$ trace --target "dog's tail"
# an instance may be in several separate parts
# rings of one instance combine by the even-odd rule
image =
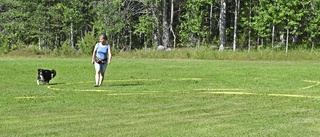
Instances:
[[[53,69],[52,68],[51,72],[53,75],[52,79],[53,78],[56,76],[56,71]]]

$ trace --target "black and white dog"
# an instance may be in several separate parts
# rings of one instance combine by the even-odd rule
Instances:
[[[45,84],[49,84],[49,81],[56,76],[56,71],[52,69],[53,70],[39,69],[38,70],[38,75],[37,84],[40,85],[40,81],[44,82],[42,83]]]

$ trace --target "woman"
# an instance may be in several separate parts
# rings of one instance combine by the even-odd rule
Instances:
[[[105,34],[101,34],[99,38],[100,38],[100,42],[98,42],[95,46],[94,50],[93,51],[92,60],[92,64],[94,64],[95,70],[95,83],[94,87],[102,86],[101,85],[104,79],[104,75],[107,67],[111,62],[111,49],[109,45],[107,43],[107,35]]]

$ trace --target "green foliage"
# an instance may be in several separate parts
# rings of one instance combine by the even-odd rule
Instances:
[[[306,31],[310,33],[310,38],[309,40],[313,42],[314,42],[314,41],[320,34],[320,29],[319,25],[320,19],[320,10],[319,5],[320,7],[320,1],[318,0],[314,0],[313,2],[315,3],[310,3],[311,10],[309,10],[309,15],[310,21],[308,23]]]
[[[12,6],[8,6],[9,10],[1,14],[0,20],[4,23],[0,25],[4,27],[2,34],[14,44],[19,41],[21,41],[27,44],[38,43],[40,38],[41,45],[51,49],[61,46],[57,43],[63,43],[66,39],[70,38],[71,32],[71,28],[72,26],[74,37],[75,42],[82,31],[86,31],[83,28],[91,21],[85,17],[90,16],[90,12],[82,13],[88,9],[85,0],[53,1],[47,1],[37,0],[33,1],[21,0],[15,0],[12,4]]]
[[[207,5],[211,3],[210,2],[205,0],[200,0],[202,1],[188,1],[185,8],[186,12],[182,17],[183,21],[181,23],[180,30],[179,34],[183,43],[196,42],[189,39],[192,38],[194,38],[198,40],[200,40],[206,38],[207,35],[208,37],[209,32],[205,30],[208,30],[208,26],[206,26],[204,25],[205,19],[208,15],[206,11],[200,7],[205,6],[209,6]]]
[[[62,45],[61,49],[59,50],[57,50],[55,53],[57,54],[57,53],[56,52],[58,52],[60,52],[58,54],[59,54],[66,55],[75,55],[77,51],[75,50],[77,49],[72,48],[70,42],[70,40],[66,40]]]
[[[10,50],[9,44],[8,41],[4,40],[3,40],[1,41],[0,42],[0,53],[2,53],[7,54]]]
[[[272,13],[276,11],[272,11],[278,9],[272,7],[277,7],[278,6],[273,6],[274,4],[274,2],[273,1],[265,0],[259,0],[260,4],[258,7],[254,7],[253,9],[255,13],[256,11],[257,16],[255,16],[252,18],[253,24],[252,26],[255,31],[257,31],[258,35],[261,37],[266,37],[271,36],[271,26],[273,22],[277,22],[277,20],[273,21],[273,19],[276,19],[272,16],[277,16],[277,14],[274,14]]]
[[[257,15],[253,17],[253,29],[257,31],[259,36],[262,37],[270,37],[271,35],[271,31],[272,25],[274,25],[279,28],[282,28],[277,31],[281,34],[285,34],[285,29],[290,29],[291,34],[295,35],[299,35],[305,33],[301,31],[303,30],[295,30],[296,28],[300,28],[303,24],[302,19],[307,13],[305,7],[307,7],[309,3],[305,2],[301,2],[298,0],[271,0],[273,1],[267,0],[259,0],[259,6],[253,8],[253,10]]]
[[[162,30],[163,12],[162,1],[158,0],[140,0],[136,1],[120,0],[66,0],[62,1],[46,0],[0,0],[0,42],[6,44],[13,45],[15,49],[23,48],[28,45],[38,44],[43,48],[59,51],[63,43],[68,43],[67,39],[76,45],[83,45],[83,39],[88,39],[86,35],[90,32],[94,31],[95,35],[103,33],[108,33],[110,43],[115,44],[118,51],[127,47],[132,47],[132,49],[136,49],[162,43]],[[249,31],[253,47],[262,44],[261,39],[265,40],[264,44],[270,42],[272,35],[272,27],[275,26],[275,31],[274,40],[278,43],[280,35],[286,34],[286,28],[290,31],[289,44],[301,44],[301,48],[308,47],[317,47],[319,41],[320,31],[319,23],[320,21],[320,0],[241,0],[239,22],[237,25],[240,26],[238,30],[239,34],[246,34],[246,36],[237,35],[241,41],[237,42],[246,50]],[[173,8],[173,16],[172,25],[176,38],[176,44],[182,47],[189,45],[199,45],[204,46],[217,43],[219,18],[219,1],[205,0],[186,0],[184,1],[173,1],[173,7],[171,7],[170,1],[166,1],[168,5],[168,21],[170,21],[171,8]],[[235,1],[227,1],[227,24],[227,46],[231,43],[233,26]],[[3,52],[9,52],[8,45],[0,45]],[[173,43],[173,35],[170,33],[170,43]],[[291,41],[294,38],[298,38],[296,42]],[[89,54],[91,50],[87,50],[85,54]],[[212,9],[212,15],[210,15]]]
[[[88,32],[85,36],[83,40],[80,41],[78,45],[80,49],[81,53],[85,54],[86,55],[91,55],[93,51],[95,45],[98,41],[98,36],[97,38],[94,34],[94,32]]]
[[[45,55],[45,50],[41,50],[38,48],[34,47],[33,49],[32,47],[32,54],[39,55]]]
[[[123,8],[123,6],[124,2],[120,0],[114,0],[110,1],[99,1],[96,3],[92,5],[94,5],[93,12],[96,14],[94,15],[95,19],[94,24],[93,24],[96,30],[94,31],[101,33],[105,33],[110,37],[115,37],[120,35],[124,28],[126,24],[125,25],[126,18],[124,22],[124,13],[123,15],[120,11],[119,13],[119,9]]]
[[[149,15],[143,15],[145,16],[140,16],[139,19],[139,23],[133,27],[135,28],[135,29],[133,33],[137,35],[141,35],[142,34],[148,38],[153,37],[152,34],[153,36],[154,31],[153,29],[158,25],[157,23],[154,19],[154,18]],[[151,42],[152,39],[147,39],[145,43],[144,44],[146,48],[147,46],[148,45],[152,45]]]
[[[153,31],[153,29],[157,24],[157,22],[152,17],[148,15],[143,15],[145,16],[140,16],[139,19],[139,24],[135,25],[134,29],[135,28],[134,34],[139,35],[140,33],[145,34],[148,36],[152,36],[151,35]]]

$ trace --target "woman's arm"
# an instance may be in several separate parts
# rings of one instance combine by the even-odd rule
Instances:
[[[111,50],[111,46],[109,44],[108,51],[108,66],[111,62],[111,57],[112,59]]]
[[[94,64],[96,54],[97,46],[96,44],[92,54],[92,64]]]

